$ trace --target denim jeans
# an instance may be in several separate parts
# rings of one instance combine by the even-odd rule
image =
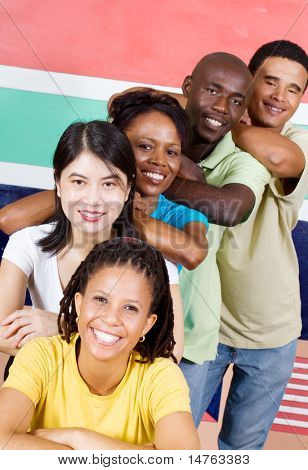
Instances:
[[[189,387],[190,391],[190,400],[192,415],[195,425],[198,428],[204,413],[203,402],[203,398],[202,394],[206,384],[208,368],[210,363],[209,361],[205,361],[200,365],[192,362],[183,358],[179,365],[184,375]]]
[[[234,364],[233,375],[227,400],[221,429],[218,441],[220,449],[262,449],[281,402],[287,384],[292,372],[296,351],[297,339],[284,346],[270,349],[247,349],[235,348],[219,343],[217,358],[209,365],[203,396],[202,411],[206,410],[226,371],[230,364]]]

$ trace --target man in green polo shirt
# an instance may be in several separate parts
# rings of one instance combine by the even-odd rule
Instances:
[[[215,53],[204,57],[197,65],[191,75],[185,78],[183,85],[183,93],[187,100],[186,109],[189,115],[191,126],[191,137],[188,147],[184,152],[189,158],[183,158],[179,176],[166,194],[169,198],[183,203],[206,214],[211,222],[208,234],[209,248],[207,259],[196,269],[191,272],[183,268],[180,275],[180,283],[185,316],[185,334],[184,357],[180,364],[190,388],[192,413],[196,424],[200,422],[203,413],[202,402],[202,392],[205,385],[209,361],[216,358],[220,322],[221,300],[220,278],[216,261],[216,255],[226,226],[234,226],[246,218],[261,198],[265,186],[270,178],[270,173],[255,159],[248,154],[239,150],[233,142],[230,130],[239,120],[245,110],[251,82],[251,76],[245,64],[237,57],[224,53]]]
[[[221,278],[223,305],[221,318],[220,341],[217,358],[210,364],[204,393],[203,411],[205,410],[229,365],[233,363],[233,376],[225,410],[222,428],[219,437],[219,448],[224,449],[261,449],[278,409],[292,371],[296,349],[296,341],[301,332],[300,297],[298,263],[291,232],[297,222],[299,210],[308,191],[308,132],[292,125],[288,122],[298,107],[307,85],[308,60],[304,49],[288,41],[276,41],[260,47],[248,65],[254,76],[253,92],[248,108],[253,126],[237,125],[233,130],[234,139],[238,145],[248,151],[272,172],[273,176],[262,197],[246,223],[225,230],[222,243],[217,254],[217,260]]]

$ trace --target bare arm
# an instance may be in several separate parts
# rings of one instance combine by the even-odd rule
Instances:
[[[43,191],[21,199],[0,209],[0,230],[9,235],[16,231],[29,226],[41,224],[51,217],[55,208],[55,195],[54,191]]]
[[[189,412],[176,412],[159,420],[155,427],[155,446],[151,443],[141,446],[135,445],[116,439],[111,438],[105,435],[82,428],[46,429],[35,431],[34,435],[43,437],[52,441],[60,443],[78,450],[129,450],[140,449],[144,450],[191,449],[200,449],[200,444],[196,429],[191,416]]]
[[[55,442],[76,450],[137,450],[154,450],[154,446],[150,444],[142,446],[131,444],[117,439],[111,438],[105,435],[83,428],[63,428],[61,429],[40,429],[33,432],[33,435],[45,439]]]
[[[27,282],[28,282],[27,276],[15,265],[3,258],[0,268],[0,298],[1,302],[0,317],[0,323],[10,314],[16,310],[23,308],[25,299]],[[6,327],[0,326],[0,351],[9,354],[14,355],[18,352],[15,346],[15,338],[13,335],[6,339]],[[9,291],[10,295],[7,295]]]
[[[224,226],[234,226],[240,223],[247,214],[254,208],[255,198],[253,191],[248,186],[241,184],[228,184],[220,188],[212,186],[205,182],[200,182],[187,180],[176,178],[166,193],[167,197],[172,200],[204,213],[208,218],[210,222]]]
[[[287,138],[276,132],[271,129],[267,129],[253,126],[249,126],[242,124],[237,124],[232,130],[232,137],[237,146],[252,155],[270,171],[276,176],[280,178],[298,178],[301,174],[305,166],[305,158],[304,154],[298,145]]]
[[[0,435],[0,449],[13,450],[56,449],[60,450],[71,449],[68,446],[56,443],[43,438],[32,435],[26,432],[29,428],[34,412],[34,406],[31,400],[24,394],[16,390],[9,388],[4,388],[0,390],[0,414],[1,418]]]
[[[174,355],[179,363],[182,358],[184,350],[184,318],[182,300],[181,295],[180,288],[179,284],[171,284],[170,287],[171,295],[173,304],[174,320],[174,338],[176,343],[173,351]]]
[[[28,279],[24,272],[13,263],[3,258],[0,268],[0,298],[1,302],[0,319],[0,351],[9,354],[14,355],[18,352],[18,348],[22,347],[25,343],[34,338],[40,336],[51,336],[57,334],[58,330],[57,325],[57,314],[40,309],[24,308],[24,304]]]
[[[203,223],[196,222],[192,223],[195,227],[194,231],[179,230],[166,223],[153,218],[141,211],[134,210],[134,224],[139,231],[143,239],[148,243],[154,246],[163,253],[165,257],[177,263],[181,264],[190,270],[195,269],[205,258],[207,254],[207,247],[206,228]]]

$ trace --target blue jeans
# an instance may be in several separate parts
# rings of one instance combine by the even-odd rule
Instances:
[[[220,449],[262,449],[281,402],[287,384],[292,372],[296,351],[297,339],[284,346],[270,349],[248,349],[234,348],[223,344],[219,344],[217,357],[210,364],[203,394],[203,401],[202,410],[206,410],[229,365],[233,363],[233,375],[227,400],[221,429],[218,441]]]
[[[202,418],[203,414],[203,398],[202,393],[205,387],[207,376],[208,369],[210,362],[208,361],[203,362],[201,365],[197,364],[183,358],[179,365],[184,375],[189,387],[190,391],[190,400],[192,415],[195,425],[198,428]]]

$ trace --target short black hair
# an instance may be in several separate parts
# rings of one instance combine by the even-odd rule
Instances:
[[[109,115],[112,120],[112,123],[121,130],[124,131],[128,128],[139,115],[155,111],[160,112],[168,116],[174,124],[181,140],[181,145],[183,149],[188,142],[189,124],[188,117],[185,111],[180,105],[177,100],[166,93],[161,93],[155,90],[148,88],[145,89],[123,93],[114,99],[111,103],[109,109]]]
[[[152,293],[152,301],[149,313],[155,313],[158,317],[153,326],[147,333],[143,342],[138,342],[134,349],[140,354],[143,360],[137,362],[153,362],[156,357],[172,358],[177,363],[173,351],[175,343],[173,334],[174,322],[173,304],[170,291],[168,271],[162,254],[153,247],[140,240],[128,237],[118,238],[95,245],[84,261],[79,266],[72,277],[64,292],[64,296],[60,303],[60,313],[58,319],[58,328],[63,340],[69,343],[73,334],[78,331],[77,321],[77,315],[74,298],[76,293],[79,292],[84,295],[90,278],[105,267],[122,266],[128,266],[144,275],[151,287]]]
[[[308,73],[308,57],[304,49],[292,42],[287,40],[277,40],[272,42],[262,45],[255,53],[252,57],[249,63],[248,67],[253,76],[259,68],[267,58],[272,57],[279,57],[288,59],[296,62],[302,65]]]

